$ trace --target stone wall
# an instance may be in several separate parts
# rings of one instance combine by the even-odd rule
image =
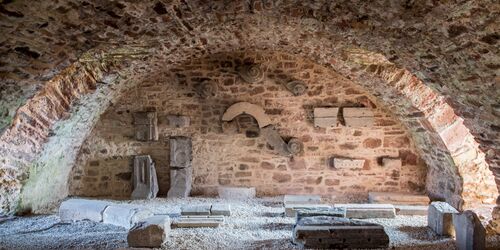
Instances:
[[[190,136],[193,140],[193,151],[194,181],[192,193],[214,195],[218,185],[255,186],[259,195],[275,195],[287,193],[315,193],[327,196],[331,195],[364,197],[368,191],[392,191],[421,192],[425,190],[426,167],[402,125],[377,103],[376,99],[350,81],[333,72],[311,62],[280,53],[247,53],[219,54],[164,69],[129,91],[103,115],[82,147],[72,174],[70,193],[76,195],[124,198],[131,194],[132,155],[150,154],[155,162],[159,179],[160,195],[165,195],[169,187],[169,136]],[[228,123],[221,123],[221,116],[230,105],[242,100],[262,106],[284,138],[297,137],[304,143],[304,152],[291,158],[279,156],[266,145],[265,139],[260,136],[257,122],[250,116],[243,115]],[[375,126],[357,128],[341,126],[327,129],[313,127],[313,107],[355,107],[363,106],[375,108]],[[134,139],[133,113],[139,111],[157,111],[159,118],[159,140],[155,142],[139,142]],[[237,66],[247,62],[261,63],[267,72],[264,82],[250,84],[243,81],[236,72]],[[337,156],[366,159],[362,169],[336,169],[325,164],[330,156]],[[193,86],[207,80],[216,83],[216,96],[203,98],[195,93]],[[303,96],[293,96],[282,84],[290,80],[302,80],[308,85],[308,91]],[[175,128],[168,124],[166,115],[181,115],[190,117],[190,126]],[[383,167],[380,159],[384,157],[402,157],[402,167]]]

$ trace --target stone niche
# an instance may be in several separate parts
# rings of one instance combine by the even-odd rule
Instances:
[[[134,119],[135,133],[135,139],[139,141],[154,141],[158,140],[158,130],[157,126],[158,120],[156,112],[137,112],[133,114]]]

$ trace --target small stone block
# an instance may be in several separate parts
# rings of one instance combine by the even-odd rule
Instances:
[[[230,206],[229,204],[213,204],[210,211],[211,213],[211,215],[218,215],[229,216],[231,215],[231,211]]]
[[[156,248],[160,248],[163,243],[167,240],[168,235],[170,231],[170,224],[171,222],[169,216],[160,215],[150,217],[138,222],[130,229],[128,233],[127,240],[129,247],[141,247]]]
[[[220,198],[225,199],[244,199],[255,198],[256,192],[254,187],[247,188],[245,187],[233,187],[222,186],[218,187],[218,194]]]
[[[346,209],[346,217],[349,218],[363,219],[370,218],[393,218],[396,216],[396,212],[395,207],[391,204],[335,204],[334,207],[340,207]]]
[[[211,213],[211,205],[197,205],[195,206],[183,206],[181,209],[181,215],[210,215]]]
[[[284,195],[284,204],[317,204],[321,203],[321,196],[317,195]]]
[[[146,209],[135,206],[129,205],[110,205],[104,210],[103,217],[103,222],[105,223],[123,227],[129,229],[134,226],[136,222],[143,220],[154,215],[152,212]]]
[[[472,211],[468,210],[461,213],[455,213],[452,215],[453,219],[453,223],[455,228],[456,234],[456,245],[459,250],[485,250],[485,242],[486,232],[477,215]]]
[[[428,225],[436,234],[440,235],[453,236],[455,232],[453,222],[453,214],[457,214],[459,212],[453,207],[445,202],[432,202],[428,209]]]
[[[97,200],[77,199],[69,199],[61,203],[58,213],[61,221],[65,222],[70,221],[89,220],[97,222],[103,222],[103,213],[107,206],[112,203]]]
[[[285,204],[285,215],[288,217],[296,217],[296,214],[298,210],[306,209],[310,210],[317,209],[327,209],[331,208],[331,206],[327,204]]]

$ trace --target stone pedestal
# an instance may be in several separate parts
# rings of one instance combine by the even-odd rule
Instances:
[[[156,248],[160,248],[163,243],[167,240],[168,234],[170,231],[170,224],[171,222],[169,216],[153,216],[146,219],[138,222],[134,227],[132,227],[128,233],[127,240],[129,247],[139,247]]]
[[[446,202],[432,202],[429,207],[428,214],[428,225],[436,234],[441,235],[446,235],[451,236],[455,234],[452,216],[459,212]]]
[[[150,156],[148,155],[144,155],[140,156],[136,156],[134,159],[133,180],[133,185],[134,189],[131,196],[132,199],[150,199],[155,198],[159,190],[158,185],[156,172],[154,164]]]
[[[456,235],[456,245],[459,250],[485,250],[485,242],[486,232],[477,215],[472,211],[468,210],[461,213],[454,213],[452,217]]]

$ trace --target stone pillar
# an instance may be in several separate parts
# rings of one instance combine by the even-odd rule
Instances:
[[[187,137],[180,136],[176,137],[170,137],[170,188],[168,192],[167,197],[172,197],[183,198],[188,197],[191,190],[192,178],[192,143],[191,138]]]
[[[150,199],[155,198],[159,190],[158,185],[156,172],[154,164],[150,156],[148,155],[142,155],[140,156],[135,156],[134,160],[133,179],[133,191],[131,197],[133,199]]]

